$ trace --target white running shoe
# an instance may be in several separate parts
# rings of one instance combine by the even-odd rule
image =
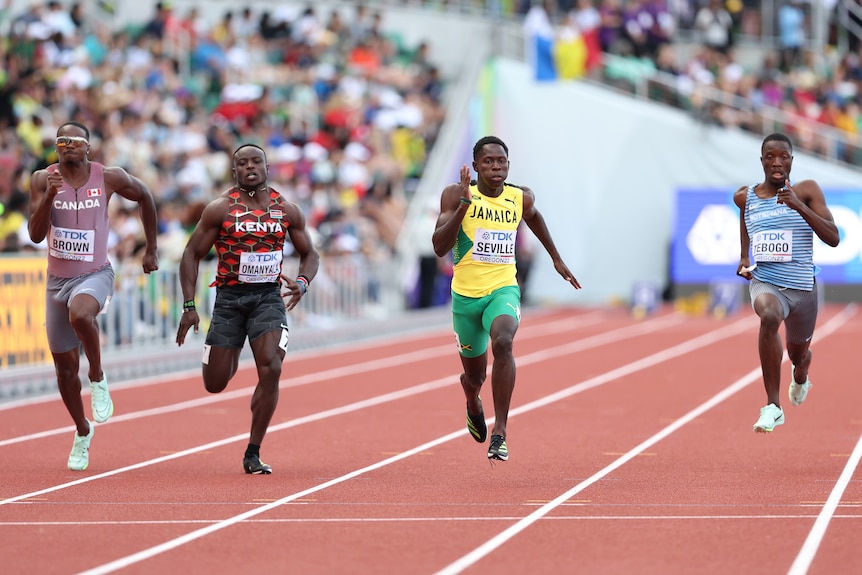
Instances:
[[[89,459],[89,449],[91,440],[94,434],[94,427],[93,423],[88,421],[90,430],[87,436],[79,436],[76,431],[72,449],[69,456],[67,465],[69,469],[76,471],[84,471],[88,467]]]
[[[809,378],[806,376],[806,381],[802,384],[797,383],[795,380],[795,366],[791,366],[791,381],[788,392],[790,401],[793,406],[798,406],[804,402],[812,385]]]
[[[754,425],[753,430],[760,433],[772,432],[776,426],[784,424],[785,420],[783,410],[774,404],[771,403],[760,409],[760,417]]]
[[[103,423],[107,421],[112,415],[114,411],[114,406],[108,388],[108,384],[106,376],[103,373],[103,377],[101,381],[90,383],[91,397],[91,401],[93,417],[96,422]]]

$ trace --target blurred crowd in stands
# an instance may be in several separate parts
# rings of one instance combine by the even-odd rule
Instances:
[[[441,100],[443,81],[426,44],[405,45],[396,33],[384,32],[384,15],[357,2],[348,10],[319,13],[312,5],[274,4],[271,12],[238,7],[208,26],[196,7],[179,14],[167,3],[155,3],[150,20],[112,29],[111,18],[94,3],[67,5],[51,0],[32,3],[21,12],[0,10],[0,200],[0,247],[6,252],[41,249],[30,242],[26,229],[29,178],[32,172],[57,160],[54,142],[57,128],[69,119],[83,122],[91,131],[91,160],[122,166],[148,184],[157,200],[160,234],[159,248],[163,266],[177,260],[205,204],[232,184],[231,157],[239,143],[253,142],[267,150],[271,185],[303,208],[322,254],[362,254],[373,261],[391,255],[406,211],[406,198],[421,174],[444,116]],[[112,202],[112,258],[119,264],[142,247],[139,219],[119,197]]]
[[[775,0],[771,2],[732,0],[548,0],[532,3],[524,18],[527,35],[551,43],[553,72],[543,71],[540,52],[538,58],[538,74],[561,79],[588,76],[630,89],[646,81],[650,98],[688,110],[707,123],[761,134],[765,131],[783,131],[792,136],[798,148],[862,166],[862,146],[858,143],[862,117],[862,54],[859,39],[851,30],[859,28],[862,1],[855,0],[846,14],[847,27],[837,11],[847,8],[833,0]],[[814,9],[823,9],[823,45],[816,45]],[[755,61],[740,62],[741,40],[759,56]],[[685,53],[677,48],[680,35],[687,39]]]
[[[204,205],[231,184],[231,153],[240,143],[253,142],[268,151],[271,185],[303,208],[322,254],[358,254],[381,262],[393,253],[412,190],[420,178],[445,114],[441,100],[445,81],[426,42],[408,46],[386,23],[384,4],[356,2],[339,11],[317,9],[313,3],[271,3],[271,11],[238,7],[210,20],[200,16],[207,4],[179,13],[166,2],[154,3],[149,19],[114,29],[102,2],[35,1],[16,12],[6,0],[0,22],[0,251],[35,250],[26,233],[29,174],[55,161],[54,136],[59,125],[74,118],[91,128],[91,160],[122,166],[148,184],[158,201],[162,262],[176,261]],[[857,139],[862,121],[862,64],[858,39],[850,33],[840,51],[834,10],[825,51],[811,50],[811,4],[798,0],[775,0],[774,37],[762,37],[762,2],[733,0],[475,0],[469,4],[497,15],[522,19],[527,36],[551,39],[557,77],[633,82],[646,77],[672,78],[671,89],[656,88],[665,103],[698,111],[703,119],[727,127],[762,132],[760,111],[768,106],[786,111],[794,120],[779,128],[791,134],[800,148],[819,151],[818,127],[829,126]],[[112,255],[118,263],[133,255],[143,244],[138,219],[121,200],[114,204]],[[764,58],[755,66],[741,64],[735,56],[739,38],[762,43]],[[699,86],[720,89],[733,100],[706,106],[697,100]],[[839,157],[854,164],[862,162],[858,146],[847,145]],[[455,1],[404,1],[433,9],[451,9]],[[682,33],[696,49],[681,54],[676,43]]]

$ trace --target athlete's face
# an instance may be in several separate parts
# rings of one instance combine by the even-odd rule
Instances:
[[[768,142],[763,146],[761,160],[766,181],[781,188],[789,177],[793,159],[791,146],[787,142],[774,140]]]
[[[255,147],[248,146],[240,149],[234,156],[234,175],[238,184],[246,188],[256,188],[267,181],[267,175],[268,167],[263,151]]]
[[[501,186],[508,176],[509,164],[509,160],[504,148],[498,144],[486,144],[482,149],[473,163],[473,167],[478,176],[478,180],[483,182],[492,188],[497,188]]]
[[[65,125],[59,129],[57,133],[56,146],[58,157],[61,161],[77,161],[86,157],[90,149],[90,145],[87,136],[86,131],[79,127],[74,125]]]

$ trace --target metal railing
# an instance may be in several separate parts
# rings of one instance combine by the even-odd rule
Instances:
[[[606,54],[603,73],[599,80],[583,80],[588,82],[595,81],[641,99],[661,103],[689,112],[695,120],[731,128],[736,128],[760,135],[783,131],[793,138],[795,147],[832,162],[862,170],[862,143],[857,135],[819,122],[815,119],[801,114],[790,113],[778,108],[766,105],[757,106],[752,100],[705,85],[682,81],[677,76],[643,67],[632,73],[632,59]],[[617,74],[613,72],[615,66],[628,67],[631,73]],[[728,122],[726,114],[733,119]]]
[[[300,328],[331,329],[359,320],[386,318],[404,311],[406,300],[394,261],[373,263],[363,256],[330,256],[322,258],[319,272],[308,292],[299,305],[287,314],[290,326]],[[115,290],[113,298],[99,318],[103,348],[108,353],[169,345],[174,342],[183,302],[177,266],[167,267],[146,275],[137,264],[115,266]],[[44,337],[44,273],[9,274],[3,287],[4,319],[0,341],[0,365],[10,367],[50,361]],[[215,261],[202,262],[196,299],[201,320],[201,329],[199,335],[189,334],[190,339],[203,338],[210,321],[216,290],[208,285],[215,276]],[[284,266],[285,273],[292,276],[297,273],[298,260],[287,259]],[[21,314],[14,314],[17,300],[24,308]],[[29,298],[25,303],[21,299],[21,294],[28,294]],[[30,258],[34,265],[45,265]],[[24,261],[14,258],[10,261]]]
[[[308,292],[299,305],[288,313],[290,326],[329,329],[355,320],[384,318],[404,310],[405,298],[395,272],[394,264],[383,262],[374,265],[364,256],[330,256],[321,259],[320,270]],[[100,318],[104,347],[109,351],[151,345],[164,345],[173,342],[181,313],[183,297],[179,285],[178,268],[172,267],[145,275],[137,265],[127,265],[115,269],[115,294],[105,313]],[[196,299],[201,320],[201,331],[198,337],[202,338],[210,321],[216,290],[207,285],[215,276],[215,261],[202,263],[199,275],[200,280]],[[298,261],[285,260],[284,272],[291,277],[297,273]]]
[[[115,293],[104,313],[98,317],[102,341],[102,361],[113,382],[200,367],[203,340],[210,323],[216,289],[208,287],[215,274],[215,262],[203,262],[200,268],[197,301],[201,321],[199,333],[190,332],[183,347],[177,348],[175,340],[183,299],[176,268],[163,268],[151,274],[144,274],[138,265],[116,266],[115,271]],[[382,323],[396,325],[404,314],[406,300],[395,261],[374,263],[363,257],[322,257],[319,273],[299,305],[288,313],[292,350],[326,345],[366,337],[370,325]],[[34,268],[32,273],[6,274],[7,282],[2,286],[3,320],[0,326],[0,401],[56,391],[56,379],[45,335],[44,305],[45,273]],[[6,263],[17,269],[23,261],[44,271],[44,261],[31,258],[7,258]],[[297,259],[287,259],[284,266],[285,274],[296,275]],[[81,355],[81,375],[86,376],[86,356]]]

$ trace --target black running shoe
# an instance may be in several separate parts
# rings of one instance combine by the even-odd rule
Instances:
[[[466,418],[467,428],[471,435],[477,442],[482,443],[487,439],[487,428],[484,416],[484,412],[481,408],[481,402],[480,404],[480,413],[476,415],[472,415],[469,411],[469,408],[466,412]]]
[[[508,461],[508,450],[505,438],[503,436],[494,434],[491,437],[488,453],[488,459],[493,460]]]
[[[262,462],[256,454],[252,456],[245,456],[243,462],[243,468],[247,474],[272,474],[272,469],[269,465]]]

